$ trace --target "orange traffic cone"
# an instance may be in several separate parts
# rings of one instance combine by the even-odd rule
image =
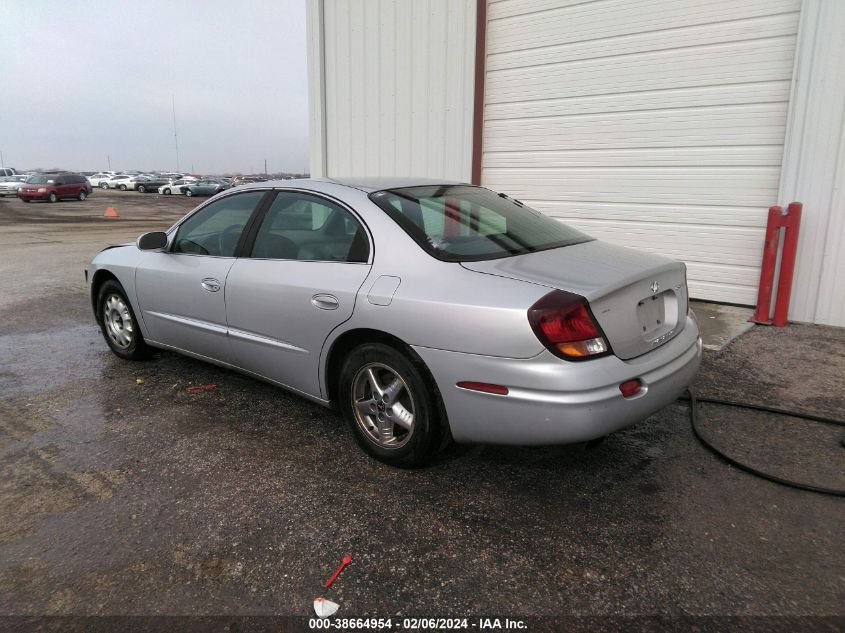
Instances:
[[[104,213],[104,217],[119,217],[117,210],[112,207],[108,207]]]

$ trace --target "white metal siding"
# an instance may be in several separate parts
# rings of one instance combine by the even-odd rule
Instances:
[[[323,5],[324,111],[325,174],[331,176],[400,176],[409,175],[469,180],[471,165],[472,103],[475,24],[475,1],[471,0],[325,0]]]
[[[692,296],[753,305],[759,278],[759,266],[767,206],[777,203],[785,131],[799,15],[799,0],[595,0],[491,0],[488,12],[482,182],[604,239],[686,260]]]
[[[799,200],[804,203],[797,262],[790,313],[790,319],[845,327],[845,72],[845,3],[841,0],[803,0],[795,72],[795,87],[793,91],[781,184],[781,201]]]

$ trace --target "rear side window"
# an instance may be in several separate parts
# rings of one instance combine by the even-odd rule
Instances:
[[[442,185],[411,187],[370,193],[370,198],[392,218],[429,254],[444,261],[474,261],[500,258],[572,245],[595,239],[575,229],[526,206],[519,202],[484,188],[465,185]]]
[[[253,212],[265,194],[265,191],[254,191],[225,197],[209,204],[187,219],[179,228],[172,248],[172,252],[223,257],[233,257],[242,233]]]
[[[297,192],[279,192],[266,214],[256,237],[251,256],[255,258],[313,261],[332,261],[358,263],[368,262],[369,244],[364,227],[346,210],[328,199]]]

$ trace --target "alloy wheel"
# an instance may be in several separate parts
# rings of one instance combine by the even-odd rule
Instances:
[[[415,408],[413,395],[404,379],[393,369],[381,363],[368,363],[357,372],[352,382],[352,391],[351,396],[355,420],[361,429],[372,442],[385,449],[399,449],[411,439],[414,430]]]

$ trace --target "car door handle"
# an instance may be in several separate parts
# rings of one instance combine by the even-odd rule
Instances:
[[[220,290],[220,284],[219,280],[212,278],[206,278],[202,280],[201,285],[204,289],[210,292],[216,292]]]
[[[311,302],[317,308],[325,310],[336,310],[339,306],[339,300],[335,296],[328,294],[317,294],[312,297]]]

